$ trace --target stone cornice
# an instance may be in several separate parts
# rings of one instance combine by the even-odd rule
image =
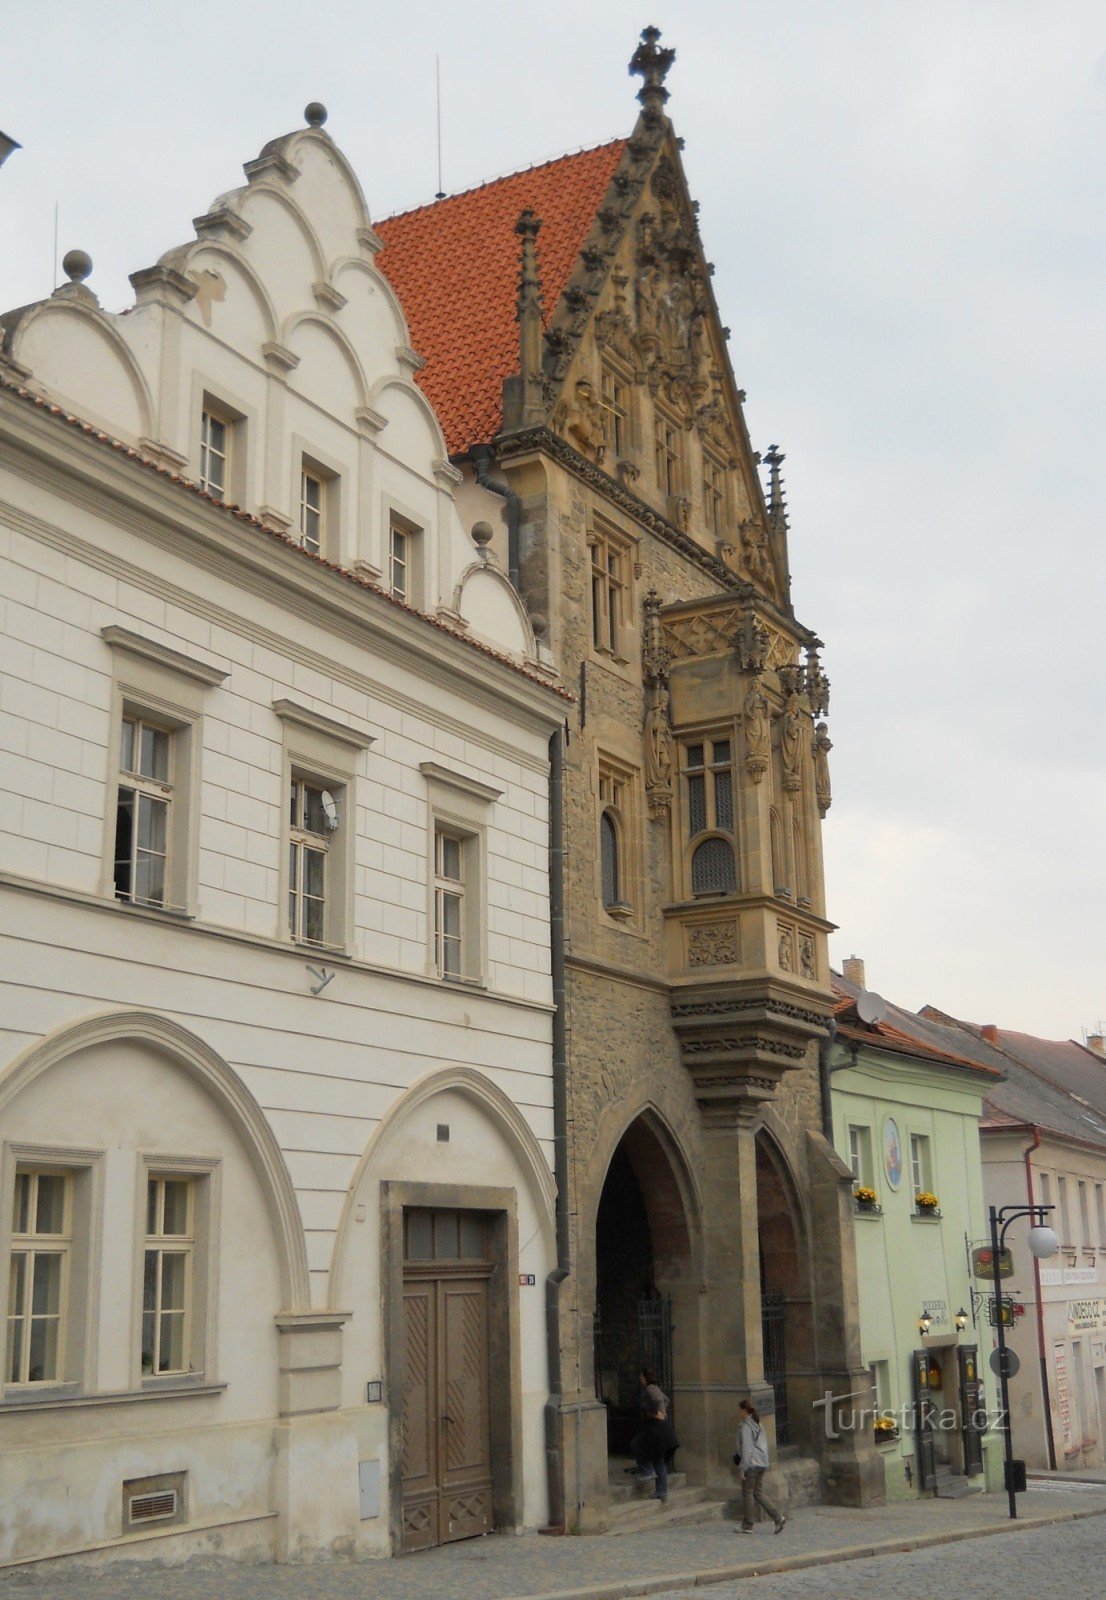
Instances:
[[[151,640],[118,625],[109,625],[101,628],[101,637],[114,649],[120,650],[167,668],[172,672],[209,687],[220,686],[229,675],[229,671],[195,659],[175,649]]]
[[[375,741],[375,736],[349,726],[286,698],[273,700],[272,710],[280,720],[322,735],[357,750],[368,750]]]
[[[419,764],[419,771],[430,782],[462,792],[472,797],[490,803],[501,797],[504,792],[503,788],[497,788],[453,771],[433,761],[425,761]]]

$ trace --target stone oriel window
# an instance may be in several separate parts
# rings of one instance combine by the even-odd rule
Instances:
[[[687,843],[690,848],[689,865],[690,887],[693,896],[732,893],[737,889],[736,864],[733,839],[734,823],[733,741],[727,736],[707,738],[683,745],[682,753],[683,809]]]

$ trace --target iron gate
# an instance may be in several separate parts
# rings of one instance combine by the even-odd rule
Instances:
[[[777,1447],[790,1444],[790,1436],[786,1378],[786,1307],[783,1295],[762,1295],[762,1334],[764,1371],[765,1381],[771,1386],[774,1396]]]
[[[602,1374],[615,1363],[619,1370],[620,1384],[625,1384],[632,1405],[636,1402],[639,1370],[646,1366],[655,1372],[661,1388],[671,1401],[673,1376],[672,1353],[673,1322],[671,1297],[658,1294],[640,1296],[636,1306],[638,1352],[636,1365],[632,1371],[622,1371],[625,1363],[618,1361],[618,1351],[607,1349],[600,1309],[596,1307],[593,1320],[594,1370],[597,1396],[601,1398]]]

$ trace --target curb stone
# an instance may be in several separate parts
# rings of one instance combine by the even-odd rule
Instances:
[[[909,1535],[865,1544],[781,1557],[753,1563],[747,1562],[721,1568],[702,1569],[639,1579],[625,1579],[596,1585],[517,1596],[512,1600],[631,1600],[676,1589],[706,1587],[736,1580],[774,1575],[820,1566],[919,1550],[946,1544],[1039,1528],[1106,1515],[1106,1507],[1060,1512],[939,1533]]]

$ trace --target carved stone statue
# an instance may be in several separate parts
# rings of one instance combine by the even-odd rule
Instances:
[[[768,767],[770,746],[770,727],[768,703],[758,680],[754,679],[745,698],[743,710],[746,740],[745,767],[754,782],[759,783]]]
[[[816,976],[814,942],[812,936],[801,933],[799,942],[800,968],[801,975],[805,978],[815,980]]]
[[[780,746],[783,788],[788,791],[797,791],[801,786],[801,755],[804,718],[798,693],[792,690],[780,719]]]
[[[565,438],[583,454],[601,464],[605,450],[605,433],[603,411],[595,396],[593,386],[589,380],[581,379],[576,382],[574,397],[564,402],[558,411],[556,425]]]
[[[778,924],[778,965],[782,971],[789,972],[794,970],[794,950],[793,935],[791,927],[785,924]]]
[[[817,724],[813,743],[814,777],[816,799],[821,816],[825,816],[832,802],[828,757],[830,751],[833,747],[828,735],[827,725],[824,721]]]
[[[665,810],[671,802],[672,740],[669,716],[670,697],[666,686],[662,681],[651,686],[644,727],[645,782],[647,798],[652,811],[657,812]]]

